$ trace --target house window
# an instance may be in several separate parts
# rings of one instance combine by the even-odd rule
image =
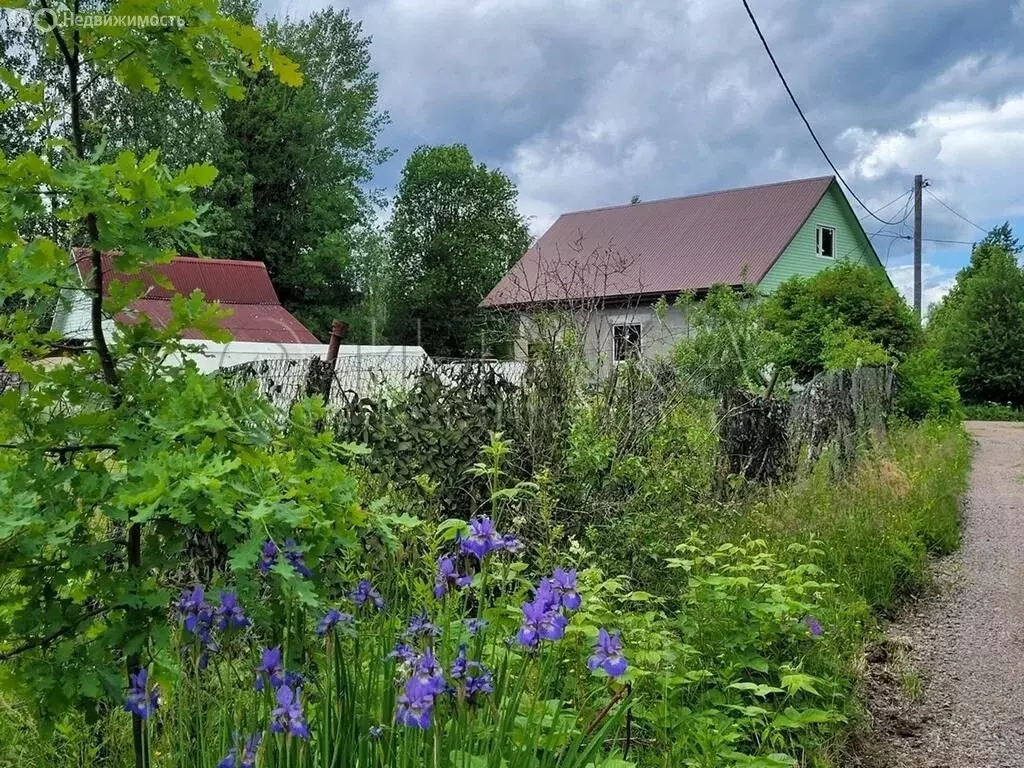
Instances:
[[[833,227],[821,226],[817,226],[816,253],[819,257],[835,259],[835,230]]]
[[[642,328],[640,324],[618,324],[613,326],[613,361],[617,362],[639,358],[642,351]]]

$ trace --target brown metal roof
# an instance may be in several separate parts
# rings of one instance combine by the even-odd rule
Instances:
[[[195,289],[201,290],[208,301],[218,301],[223,304],[281,304],[263,263],[258,261],[227,260],[177,256],[169,263],[148,267],[141,274],[127,275],[118,271],[114,265],[117,253],[102,253],[102,260],[105,284],[112,280],[127,282],[140,279],[150,283],[146,298],[168,300],[176,294],[188,295]],[[75,265],[83,279],[91,269],[91,256],[88,248],[74,248]],[[150,276],[153,272],[161,274],[169,280],[174,289],[169,290],[153,283]]]
[[[318,339],[281,305],[264,264],[256,261],[213,259],[178,256],[168,263],[150,267],[135,275],[128,275],[115,270],[116,253],[102,253],[105,294],[111,281],[126,282],[141,280],[147,284],[147,293],[116,318],[122,323],[135,323],[140,315],[145,315],[155,327],[165,327],[171,316],[170,299],[179,294],[187,296],[197,289],[202,291],[206,300],[219,302],[232,314],[220,321],[221,327],[231,333],[235,341],[249,341],[318,344]],[[73,254],[75,267],[84,280],[91,271],[91,252],[85,248],[75,248]],[[153,271],[169,279],[171,290],[155,284]],[[185,330],[183,338],[203,338],[197,331]]]
[[[496,307],[569,300],[663,295],[703,289],[718,284],[740,285],[745,280],[756,283],[764,277],[835,180],[828,176],[563,214],[484,299],[482,306]]]

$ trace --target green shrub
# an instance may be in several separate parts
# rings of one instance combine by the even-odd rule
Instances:
[[[773,353],[779,345],[779,339],[765,329],[760,319],[756,286],[746,285],[739,290],[727,285],[716,285],[711,288],[703,299],[682,298],[679,303],[684,311],[689,330],[676,344],[672,352],[672,361],[680,375],[694,386],[708,393],[719,393],[735,388],[761,390],[768,384],[764,371],[773,359]]]
[[[1010,404],[994,403],[983,403],[981,404],[965,404],[964,409],[964,417],[970,420],[1019,422],[1024,421],[1024,409],[1017,408]]]
[[[752,517],[738,519],[745,530],[752,526],[769,540],[801,543],[812,537],[821,553],[819,564],[849,590],[852,599],[862,599],[874,609],[886,610],[894,606],[899,599],[928,585],[928,555],[948,553],[959,544],[960,498],[965,487],[969,465],[969,439],[959,423],[927,423],[903,427],[873,449],[839,485],[823,465],[794,486],[773,492],[755,508]]]
[[[897,409],[910,419],[919,420],[926,418],[946,419],[959,417],[962,413],[959,393],[956,383],[957,373],[945,367],[937,351],[931,348],[923,348],[910,354],[897,369],[898,389],[896,403]]]
[[[809,278],[795,277],[783,283],[764,303],[762,310],[767,330],[777,333],[782,340],[775,356],[778,362],[791,368],[800,380],[807,380],[825,369],[825,340],[830,328],[836,323],[854,330],[859,338],[875,343],[897,359],[901,359],[920,343],[921,331],[916,318],[904,300],[890,283],[883,270],[842,262]]]
[[[826,329],[822,336],[822,362],[826,371],[849,370],[864,366],[884,366],[892,364],[892,358],[882,345],[868,339],[857,330],[837,321]]]

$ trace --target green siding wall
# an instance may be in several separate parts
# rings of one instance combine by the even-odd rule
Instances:
[[[881,268],[881,264],[874,250],[837,185],[834,181],[815,209],[777,261],[759,284],[759,288],[766,293],[773,291],[784,281],[796,275],[808,277],[834,264],[834,260],[816,256],[816,226],[821,225],[834,227],[836,232],[835,252],[838,260],[845,259]]]

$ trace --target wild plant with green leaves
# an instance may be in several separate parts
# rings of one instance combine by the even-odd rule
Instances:
[[[242,766],[334,767],[411,766],[570,768],[594,765],[622,766],[621,726],[630,706],[627,653],[619,633],[594,624],[595,612],[582,610],[595,580],[578,580],[576,570],[559,568],[534,585],[525,575],[518,538],[500,533],[488,516],[445,522],[428,538],[412,539],[425,547],[405,585],[363,577],[338,580],[328,608],[314,608],[275,589],[271,583],[289,573],[302,581],[327,579],[326,573],[351,571],[347,557],[318,559],[315,572],[296,542],[265,540],[251,574],[259,589],[247,600],[232,588],[239,574],[232,574],[230,587],[187,587],[172,607],[174,655],[162,662],[179,668],[173,677],[143,671],[133,677],[125,706],[144,722],[146,758],[152,765],[231,768]]]
[[[171,302],[172,320],[159,330],[144,321],[109,332],[106,324],[145,291],[144,280],[109,283],[103,269],[106,252],[118,272],[161,280],[152,268],[182,250],[197,251],[203,231],[190,194],[214,181],[216,168],[201,164],[174,171],[154,150],[141,157],[127,151],[104,160],[101,115],[87,115],[84,95],[99,80],[114,81],[127,90],[173,90],[206,109],[244,94],[243,78],[270,67],[285,84],[299,85],[302,77],[291,60],[265,45],[257,31],[221,14],[215,0],[172,0],[159,6],[160,16],[178,20],[168,27],[118,23],[122,17],[151,17],[152,4],[125,0],[99,15],[15,0],[4,6],[35,15],[47,40],[42,50],[62,71],[61,102],[43,98],[47,84],[27,81],[27,74],[3,69],[1,109],[16,104],[29,123],[53,120],[62,130],[39,152],[0,157],[0,301],[8,310],[0,317],[0,365],[23,383],[0,394],[0,495],[6,504],[0,525],[0,550],[5,582],[0,604],[0,658],[17,670],[11,677],[42,716],[57,715],[73,704],[98,717],[123,698],[127,675],[136,689],[155,663],[159,675],[174,667],[166,605],[182,584],[224,569],[248,573],[264,540],[297,536],[304,556],[312,558],[352,545],[366,521],[345,463],[345,450],[319,429],[324,413],[313,401],[297,404],[287,431],[251,390],[237,390],[171,361],[182,348],[181,331],[190,327],[218,340],[220,308],[206,305],[198,294]],[[40,320],[46,305],[81,290],[91,296],[91,341],[75,355],[52,362],[66,347]],[[74,252],[89,280],[76,285],[67,250],[28,225],[45,212],[68,223],[82,249]],[[315,604],[314,591],[285,571],[276,582],[281,594]],[[145,723],[136,711],[132,728],[135,766],[147,765]],[[243,575],[239,592],[257,590]]]

